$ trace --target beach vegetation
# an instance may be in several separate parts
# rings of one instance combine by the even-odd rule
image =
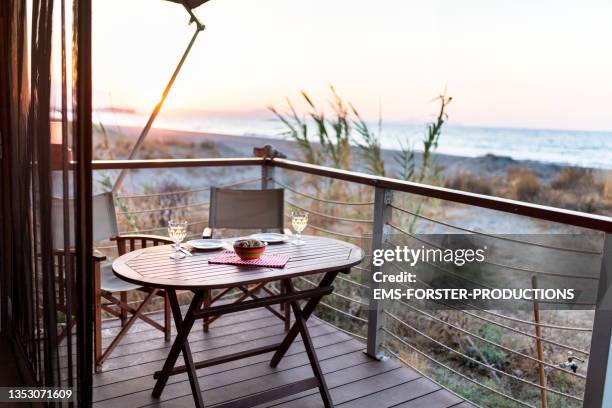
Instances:
[[[272,106],[268,108],[272,113],[285,127],[281,135],[297,143],[300,153],[300,159],[308,163],[320,165],[327,165],[346,170],[355,170],[352,166],[354,154],[370,174],[383,176],[387,175],[381,144],[382,124],[382,116],[379,112],[377,132],[373,130],[360,114],[354,104],[343,99],[332,85],[330,87],[329,114],[321,107],[304,91],[299,92],[307,108],[306,114],[299,114],[290,98],[286,99],[287,109],[282,111]],[[399,173],[391,175],[407,181],[423,182],[430,178],[435,179],[435,168],[433,154],[438,146],[443,126],[448,118],[447,108],[452,100],[445,92],[432,100],[440,103],[435,121],[427,124],[418,163],[414,147],[399,140],[402,149],[393,157],[400,168]]]
[[[508,181],[510,186],[513,190],[514,198],[520,201],[532,202],[536,201],[538,195],[542,188],[538,176],[533,172],[524,168],[519,167],[508,170]]]
[[[384,160],[382,156],[381,140],[382,128],[382,116],[379,112],[378,125],[378,133],[372,131],[365,120],[361,116],[353,104],[349,104],[354,117],[353,124],[357,133],[360,137],[356,142],[360,154],[364,161],[367,171],[372,174],[382,176],[386,175]]]
[[[305,115],[298,114],[291,100],[287,98],[288,111],[282,112],[272,106],[268,108],[286,128],[281,134],[296,142],[301,152],[303,161],[313,164],[322,165],[329,165],[336,168],[349,169],[351,165],[351,123],[349,115],[349,105],[339,96],[334,87],[330,85],[331,100],[330,104],[331,112],[329,116],[325,109],[320,108],[304,90],[300,94],[308,109]],[[316,139],[317,144],[313,143]]]
[[[445,180],[445,187],[457,190],[466,191],[486,195],[491,195],[493,191],[491,179],[480,175],[475,175],[469,171],[461,171],[453,177],[450,177]]]
[[[417,169],[415,150],[414,146],[404,143],[400,139],[400,151],[395,154],[395,159],[400,168],[400,177],[406,181],[425,182],[428,178],[436,179],[438,175],[430,173],[436,171],[436,167],[433,162],[433,154],[437,148],[444,124],[448,118],[447,109],[453,98],[446,95],[445,91],[432,100],[439,102],[439,106],[438,113],[434,121],[426,125],[426,129],[424,137],[422,141],[422,151],[419,169]]]

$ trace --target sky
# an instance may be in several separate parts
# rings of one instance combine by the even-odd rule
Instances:
[[[612,130],[612,112],[609,101],[612,90],[612,23],[612,2],[596,0],[585,2],[557,0],[376,0],[212,0],[195,11],[207,27],[198,38],[163,108],[164,114],[188,110],[245,115],[262,115],[267,106],[283,107],[287,96],[297,101],[301,89],[323,104],[329,99],[328,84],[333,84],[341,95],[352,102],[365,117],[375,119],[380,110],[385,121],[421,121],[431,117],[437,107],[430,101],[446,87],[454,99],[449,111],[454,124],[501,127],[600,130]],[[127,108],[145,112],[151,111],[194,31],[182,6],[161,0],[93,0],[94,106]]]

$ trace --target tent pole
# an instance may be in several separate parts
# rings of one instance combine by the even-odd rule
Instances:
[[[140,134],[128,157],[128,160],[132,160],[143,143],[151,127],[163,105],[168,94],[183,65],[199,33],[204,30],[205,26],[199,21],[191,9],[185,6],[191,17],[191,21],[196,22],[196,29],[188,45],[174,71],[164,90],[160,99],[153,110],[146,124]],[[112,188],[112,192],[116,194],[120,188],[126,175],[127,169],[122,169]]]

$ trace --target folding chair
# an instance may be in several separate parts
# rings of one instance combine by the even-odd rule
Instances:
[[[290,230],[284,228],[284,189],[247,190],[229,189],[212,187],[210,191],[209,224],[203,231],[203,238],[213,238],[216,229],[246,230],[275,230],[281,233],[291,234]],[[275,294],[264,283],[247,287],[243,286],[237,287],[242,293],[233,303],[239,303],[248,298],[257,298],[257,293],[262,290],[270,294]],[[290,320],[290,311],[288,305],[281,304],[280,312],[272,307],[266,307],[270,312],[285,322],[285,330],[289,330]],[[233,291],[233,289],[226,289],[212,296],[211,290],[205,291],[204,307],[209,307],[226,295]],[[208,331],[210,325],[217,317],[203,320],[204,332]],[[283,293],[284,288],[280,288]]]
[[[109,356],[137,319],[143,321],[164,333],[165,340],[169,342],[171,334],[171,317],[169,301],[164,290],[142,287],[129,283],[118,278],[113,274],[111,262],[101,264],[105,257],[94,254],[95,265],[94,272],[94,290],[96,301],[94,307],[94,347],[96,372],[101,369],[103,363]],[[109,239],[116,242],[119,256],[133,250],[150,246],[164,245],[172,243],[171,239],[165,237],[152,235],[119,235],[113,197],[112,193],[103,193],[93,197],[92,201],[93,209],[93,224],[94,242]],[[102,310],[121,320],[121,329],[104,351],[102,345]],[[63,199],[53,198],[53,206],[54,242],[56,246],[63,244]],[[164,325],[142,313],[155,297],[162,297],[164,301]],[[144,293],[144,300],[134,307],[128,303],[128,295],[129,291],[138,291]],[[57,263],[66,266],[66,261],[73,258],[64,256],[63,251],[56,251]],[[70,226],[70,244],[74,244],[73,225]],[[102,304],[101,299],[107,300]]]

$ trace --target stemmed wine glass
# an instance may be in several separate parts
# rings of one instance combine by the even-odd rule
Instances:
[[[304,245],[305,243],[301,238],[302,231],[306,228],[308,221],[308,213],[304,212],[294,211],[291,215],[292,226],[296,233],[296,239],[291,243],[294,245]]]
[[[181,250],[180,243],[185,239],[187,232],[187,221],[178,221],[174,220],[168,222],[168,230],[169,236],[175,245],[175,251],[170,256],[170,258],[175,259],[181,259],[186,256]]]

